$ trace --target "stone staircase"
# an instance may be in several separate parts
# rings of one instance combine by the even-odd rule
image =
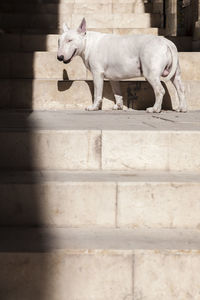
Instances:
[[[87,112],[83,109],[92,102],[92,79],[79,58],[75,58],[69,65],[65,66],[56,60],[57,38],[63,19],[71,26],[78,26],[82,16],[86,16],[89,29],[121,34],[128,33],[148,33],[157,34],[161,32],[162,16],[153,12],[152,3],[130,0],[89,1],[75,0],[40,0],[25,1],[1,0],[0,34],[0,56],[3,63],[0,72],[1,99],[0,126],[0,143],[1,147],[0,164],[0,300],[111,300],[178,300],[198,300],[200,296],[200,233],[200,161],[199,80],[199,52],[180,52],[180,60],[190,111],[186,114],[167,111],[157,114],[148,114],[141,110],[128,110],[126,106],[142,109],[152,104],[154,95],[148,84],[142,79],[121,82],[125,100],[125,111],[113,111]],[[169,82],[164,104],[164,108],[175,107],[177,101],[172,87]],[[104,108],[109,109],[114,102],[109,83],[105,80],[104,97]],[[173,38],[177,45],[181,39]]]

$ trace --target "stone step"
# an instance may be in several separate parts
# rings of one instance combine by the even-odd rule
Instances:
[[[160,114],[149,114],[145,112],[121,111],[123,112],[93,112],[75,111],[53,112],[25,112],[1,112],[0,117],[0,141],[1,147],[0,168],[3,170],[116,170],[120,171],[133,170],[187,171],[199,171],[200,165],[200,158],[199,154],[200,144],[200,112],[198,111],[185,114],[173,112],[163,112]]]
[[[41,31],[41,33],[43,29],[48,29],[50,34],[52,29],[62,28],[63,22],[67,22],[68,26],[72,28],[78,27],[83,17],[83,14],[61,14],[58,17],[54,14],[6,14],[1,14],[0,21],[0,26],[2,30],[9,31],[23,31],[27,29],[36,29]],[[161,18],[159,14],[153,14],[145,13],[137,14],[131,13],[123,14],[117,13],[115,14],[84,14],[84,17],[86,18],[88,28],[141,28],[160,27],[160,22]]]
[[[20,3],[18,0],[18,5],[23,6],[28,4],[32,5],[32,4],[36,5],[51,4],[58,4],[56,5],[63,4],[69,4],[67,5],[74,4],[81,4],[79,5],[86,4],[94,3],[101,4],[107,4],[111,3],[115,4],[115,3],[119,4],[130,3],[136,5],[142,5],[142,4],[146,5],[152,2],[150,1],[152,0],[20,0]],[[1,3],[5,5],[9,3],[9,4],[16,5],[16,0],[1,0]]]
[[[55,34],[49,34],[45,35],[39,34],[38,35],[34,34],[0,34],[0,52],[24,52],[45,51],[56,52],[58,48],[58,39],[59,35]],[[158,35],[158,28],[135,28],[137,29],[131,28],[107,28],[105,29],[96,28],[88,30],[107,33],[122,34],[120,35],[129,34],[149,34]],[[188,38],[186,42],[189,42]]]
[[[101,28],[87,28],[88,31],[95,31],[104,33],[108,33],[127,34],[134,33],[138,34],[142,33],[149,34],[154,34],[158,35],[158,31],[160,35],[164,35],[164,29],[160,28],[153,27],[149,28],[103,28],[99,27]],[[59,35],[63,33],[63,29],[61,28],[53,29],[43,28],[45,29],[37,28],[21,28],[20,30],[13,28],[14,29],[4,30],[0,30],[0,33],[6,35],[12,35],[10,34],[16,35],[20,34],[21,35],[27,35],[32,36],[37,35],[41,36],[42,35]],[[1,44],[0,49],[2,46]]]
[[[163,299],[163,294],[166,300],[189,299],[198,299],[200,282],[199,272],[200,264],[200,240],[198,231],[178,231],[174,230],[144,231],[137,230],[133,231],[121,230],[96,230],[55,229],[1,229],[0,284],[2,299],[15,299],[17,294],[18,299],[25,300],[41,299],[56,300],[92,299],[105,300],[120,300],[124,299],[129,300],[142,298],[147,299]]]
[[[109,172],[103,171],[93,172],[89,171],[81,172],[76,171],[72,172],[60,171],[22,172],[9,172],[0,172],[0,196],[1,200],[0,219],[0,226],[40,226],[84,228],[88,227],[121,228],[158,228],[189,229],[191,230],[200,229],[200,173],[182,173],[142,171],[140,172]]]
[[[0,97],[0,108],[9,109],[21,109],[44,110],[74,110],[79,109],[83,110],[88,106],[92,104],[93,94],[93,81],[73,81],[63,80],[63,81],[39,79],[34,80],[28,79],[0,79],[0,88],[1,92]],[[124,99],[124,109],[131,108],[138,110],[144,110],[154,104],[155,100],[155,96],[152,88],[142,77],[141,80],[131,81],[123,81],[120,83]],[[188,110],[200,110],[200,100],[199,102],[200,86],[199,81],[184,81],[187,102],[188,102]],[[166,110],[176,109],[178,106],[178,98],[174,88],[171,82],[166,83],[168,84],[163,84],[166,91],[163,102],[162,108]],[[114,102],[114,96],[109,82],[104,80],[103,106],[103,110],[112,109]]]
[[[26,79],[30,78],[41,79],[52,79],[63,80],[63,76],[64,77],[70,80],[93,80],[91,73],[86,69],[81,57],[74,57],[72,61],[67,65],[57,60],[57,52],[45,52],[23,53],[17,52],[19,53],[0,53],[0,59],[5,62],[4,68],[0,70],[0,78],[22,78]],[[200,80],[200,68],[196,67],[199,65],[200,57],[200,52],[180,52],[179,55],[182,74],[182,80],[191,80],[196,81]]]
[[[31,34],[32,35],[22,34],[2,34],[0,37],[0,51],[3,52],[7,51],[12,52],[24,52],[45,51],[56,52],[58,47],[58,34],[39,35]],[[126,28],[122,29],[118,28],[114,28],[100,29],[93,29],[93,31],[111,33],[124,35],[125,34],[151,34],[158,35],[158,28]],[[185,37],[166,37],[173,41],[177,47],[178,51],[192,51],[192,37],[183,36]]]
[[[144,3],[141,1],[135,2],[131,2],[125,1],[122,3],[113,2],[111,1],[107,3],[96,2],[90,1],[91,2],[67,3],[25,3],[21,3],[20,6],[18,2],[11,3],[9,2],[0,2],[0,8],[1,12],[6,13],[30,13],[30,14],[34,13],[39,14],[37,13],[46,14],[82,14],[97,13],[95,12],[106,14],[116,14],[121,13],[119,14],[128,13],[152,13],[152,4],[148,3]]]

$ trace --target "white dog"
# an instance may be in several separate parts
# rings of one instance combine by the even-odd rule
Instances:
[[[184,93],[184,87],[181,80],[177,49],[175,45],[170,41],[162,37],[150,35],[124,35],[124,36],[94,32],[90,31],[86,31],[86,21],[83,19],[78,29],[74,30],[69,29],[64,23],[63,27],[64,33],[60,36],[57,56],[58,60],[68,64],[76,54],[81,56],[86,67],[90,70],[93,75],[94,85],[94,104],[90,106],[86,110],[99,110],[102,106],[102,98],[104,77],[109,79],[112,87],[116,102],[113,109],[123,109],[123,100],[118,80],[144,76],[153,88],[155,95],[155,103],[153,107],[147,108],[147,112],[160,112],[165,91],[161,83],[161,77],[165,77],[165,81],[171,80],[175,87],[178,94],[179,102],[178,112],[187,112],[187,106]]]

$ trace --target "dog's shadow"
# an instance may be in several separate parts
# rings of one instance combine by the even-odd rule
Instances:
[[[154,92],[150,84],[146,81],[121,81],[120,84],[124,100],[124,104],[127,108],[131,108],[137,110],[144,110],[148,107],[153,106],[155,102],[155,97]],[[68,75],[66,70],[63,70],[63,80],[57,82],[57,88],[59,92],[64,92],[68,90],[72,87],[74,81],[69,79]],[[163,100],[162,109],[167,110],[172,110],[172,100],[167,87],[163,81],[162,84],[165,90],[165,94]],[[113,93],[109,81],[104,81],[104,85],[103,96],[106,100],[114,103],[115,101]],[[88,99],[88,105],[91,101],[94,102],[94,86],[92,80],[87,80],[89,81],[85,81],[89,90],[90,94],[90,99]],[[84,93],[84,91],[81,92]]]
[[[69,77],[67,72],[64,68],[63,73],[63,80],[59,80],[57,83],[57,87],[59,92],[63,92],[69,89],[70,89],[71,85],[72,87],[73,81],[69,80]]]

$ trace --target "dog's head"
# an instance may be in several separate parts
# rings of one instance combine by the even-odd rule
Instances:
[[[59,37],[58,44],[57,60],[62,61],[65,63],[69,63],[72,59],[75,56],[81,53],[84,47],[84,43],[86,32],[86,21],[84,17],[80,25],[77,30],[73,30],[69,29],[67,25],[63,23],[63,34]]]

